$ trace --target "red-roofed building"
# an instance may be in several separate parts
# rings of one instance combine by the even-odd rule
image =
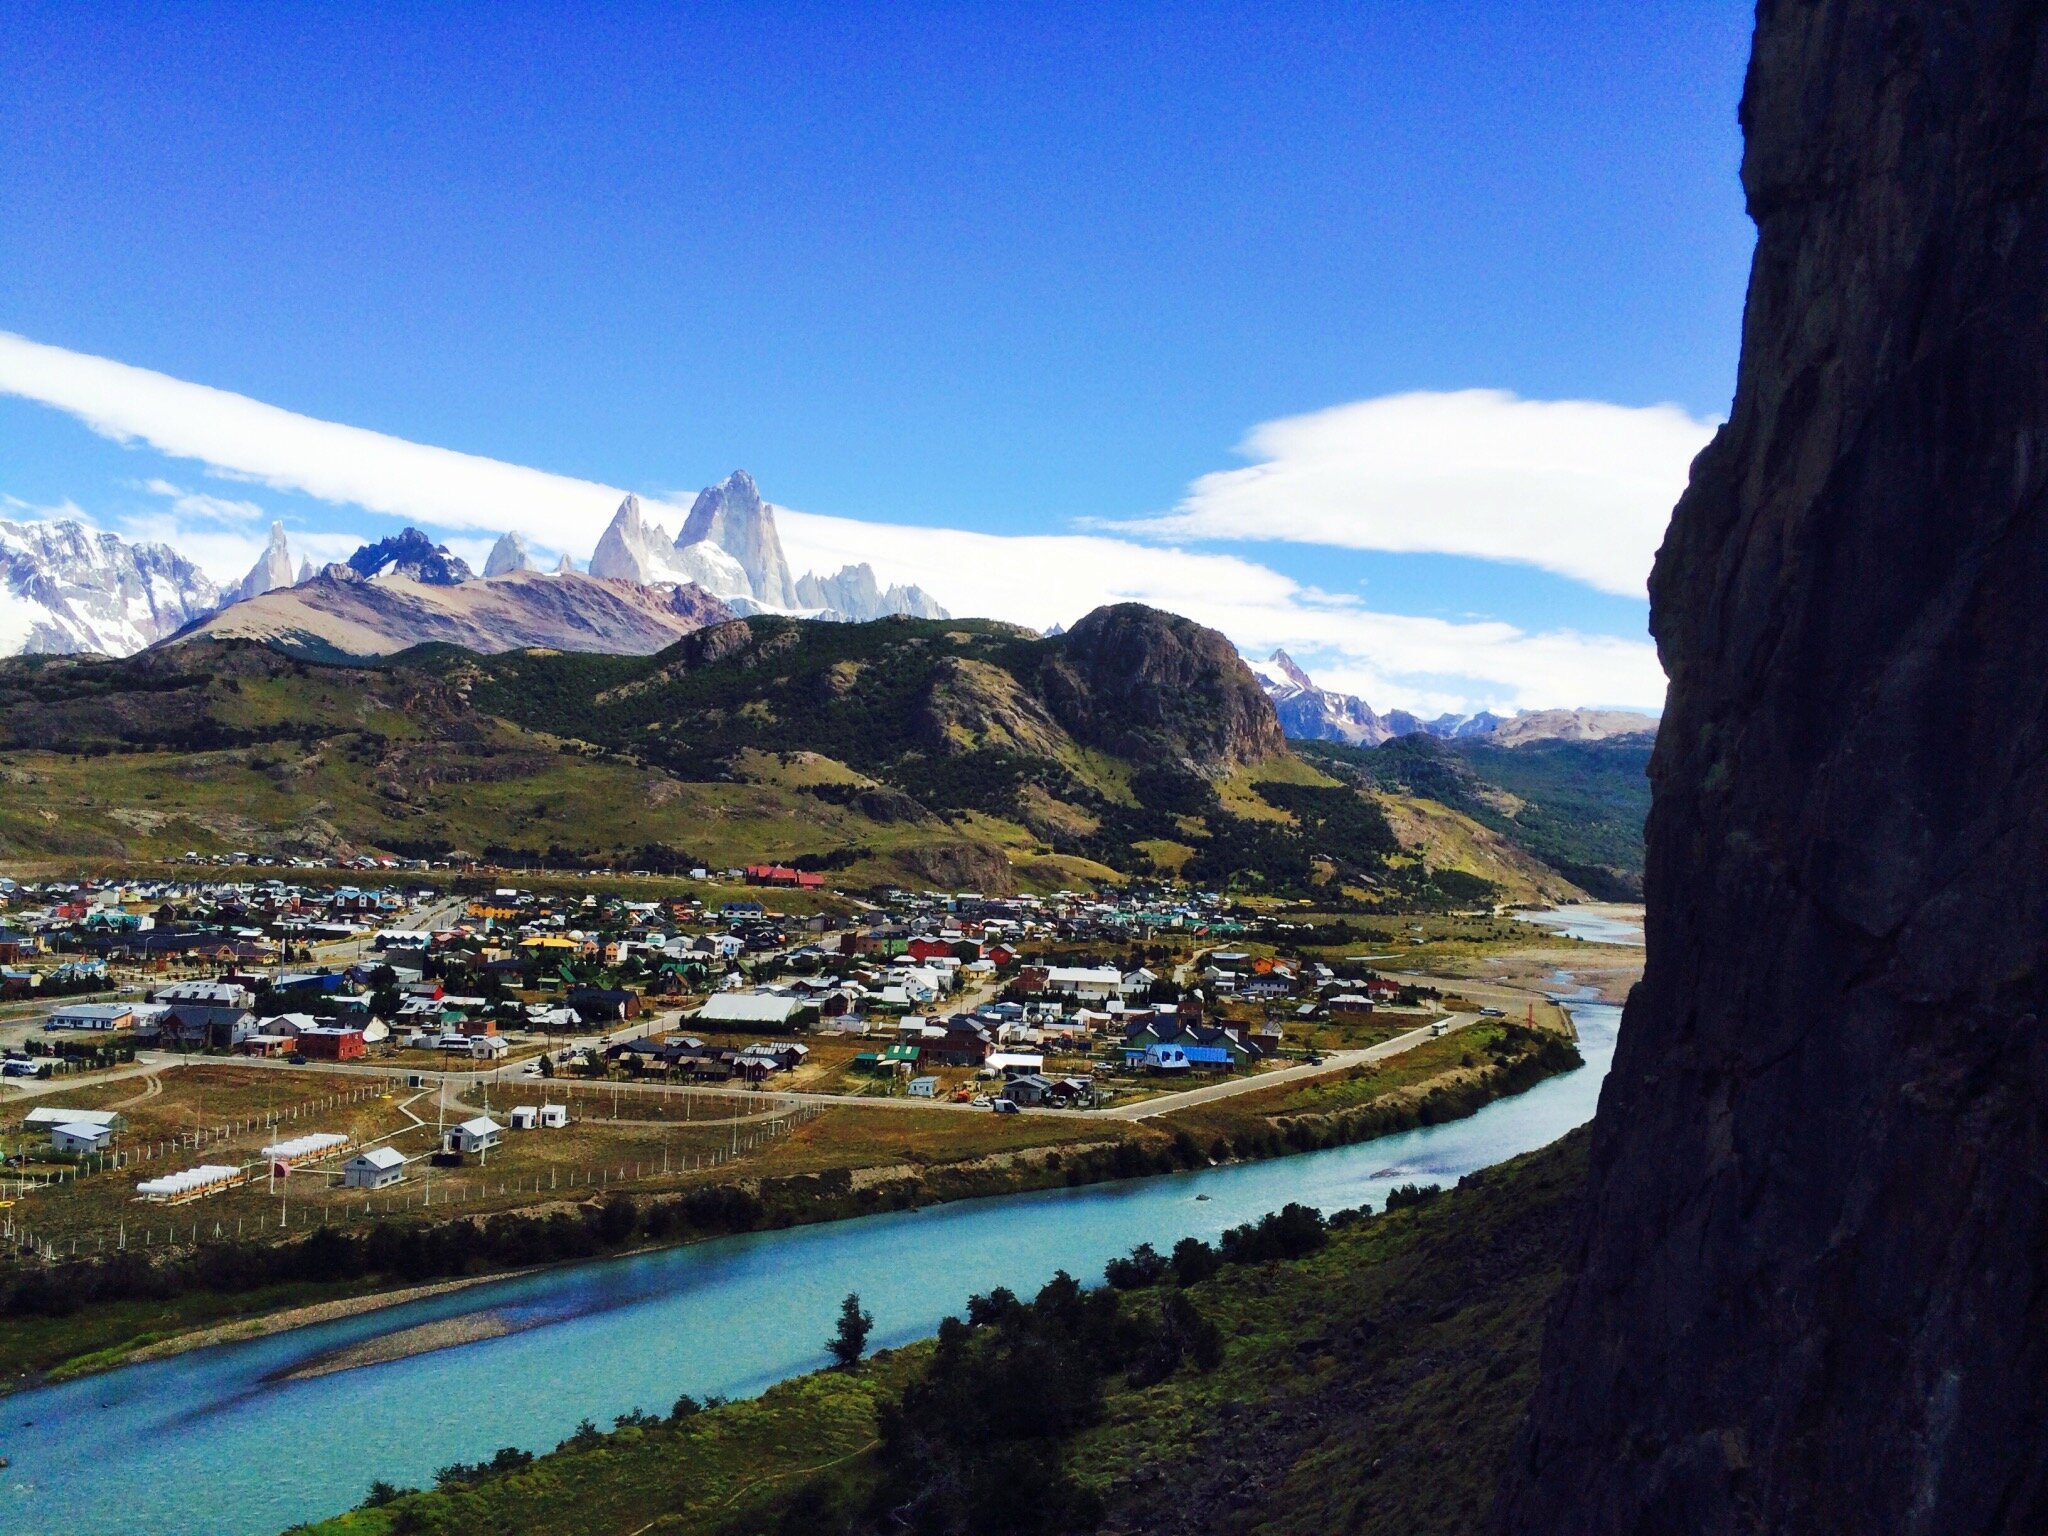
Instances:
[[[791,867],[778,865],[750,865],[745,867],[744,876],[748,884],[807,889],[820,888],[825,884],[822,874],[797,870]]]

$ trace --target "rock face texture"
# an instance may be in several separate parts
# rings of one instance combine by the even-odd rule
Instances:
[[[1743,105],[1746,191],[1759,231],[1732,419],[1697,462],[1652,579],[1653,624],[1672,688],[1652,767],[1647,974],[1631,999],[1594,1130],[1588,1221],[1548,1328],[1541,1381],[1499,1509],[1503,1532],[2036,1532],[2048,1527],[2048,604],[2048,55],[2040,6],[2002,0],[1931,4],[1764,0]]]
[[[754,590],[748,574],[737,559],[710,541],[673,544],[662,525],[645,521],[643,504],[636,495],[627,495],[593,552],[589,570],[593,576],[648,585],[693,583],[718,596],[751,598]]]
[[[750,474],[738,469],[722,481],[701,491],[693,502],[676,542],[678,548],[706,542],[730,554],[745,569],[755,598],[775,608],[794,609],[800,605],[770,508],[763,500]]]
[[[473,572],[464,561],[417,529],[409,527],[397,534],[359,548],[348,560],[347,565],[363,579],[394,576],[427,585],[452,586],[475,579]]]
[[[943,620],[953,616],[919,586],[892,585],[883,590],[870,564],[847,565],[832,576],[820,577],[810,572],[796,580],[795,591],[801,608],[824,610],[828,617],[849,622],[865,622],[896,615]]]
[[[487,558],[483,574],[487,578],[535,569],[534,564],[522,535],[514,531],[504,534],[495,542]]]
[[[1132,602],[1094,609],[1048,647],[1048,658],[1038,671],[1038,691],[1056,718],[1078,741],[1155,765],[1171,764],[1209,778],[1284,753],[1286,741],[1270,701],[1236,650],[1223,635],[1182,617]]]
[[[246,600],[277,589],[290,587],[295,579],[287,537],[282,523],[273,521],[265,549],[248,573],[224,598],[227,603]]]

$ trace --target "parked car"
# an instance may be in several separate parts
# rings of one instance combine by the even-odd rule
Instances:
[[[286,1057],[289,1063],[295,1065],[304,1065],[308,1064],[308,1058],[303,1052],[293,1051]]]
[[[996,1099],[991,1104],[992,1110],[999,1114],[1016,1114],[1021,1112],[1018,1103],[1008,1099]]]

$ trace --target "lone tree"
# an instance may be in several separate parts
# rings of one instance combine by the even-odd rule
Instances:
[[[849,1293],[843,1300],[834,1337],[827,1341],[827,1347],[839,1368],[850,1368],[862,1358],[873,1326],[872,1315],[862,1310],[858,1293]]]

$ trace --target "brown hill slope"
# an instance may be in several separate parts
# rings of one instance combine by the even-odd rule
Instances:
[[[629,655],[651,655],[705,624],[727,621],[733,616],[721,601],[696,587],[660,588],[569,573],[548,575],[525,571],[451,584],[427,584],[393,575],[363,581],[342,567],[330,567],[312,580],[226,607],[180,633],[172,643],[203,639],[254,639],[306,654],[338,659],[385,656],[425,643],[444,643],[487,654],[534,646]]]

